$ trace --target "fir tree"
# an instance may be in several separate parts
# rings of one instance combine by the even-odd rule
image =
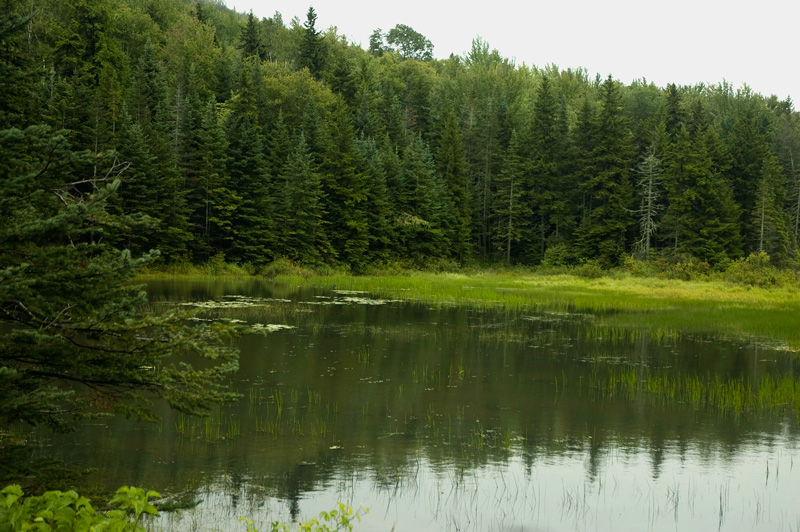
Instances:
[[[471,215],[469,187],[469,179],[462,137],[458,119],[452,107],[448,107],[441,120],[441,130],[436,145],[436,165],[439,178],[446,184],[450,200],[454,209],[452,216],[454,225],[450,230],[448,237],[453,247],[453,256],[463,263],[471,256]]]
[[[330,118],[326,124],[323,140],[324,148],[321,169],[323,197],[323,214],[330,242],[340,259],[358,271],[366,266],[366,251],[369,246],[369,228],[366,221],[367,197],[364,175],[358,172],[360,154],[355,147],[353,130],[348,111],[340,97],[336,101]]]
[[[241,37],[241,49],[244,56],[247,57],[251,56],[261,60],[265,58],[265,52],[260,33],[259,23],[251,11],[248,15]]]
[[[147,306],[145,293],[129,282],[139,266],[152,261],[157,251],[138,257],[110,246],[107,235],[128,222],[127,217],[111,216],[105,203],[118,187],[120,167],[104,159],[98,163],[109,167],[92,178],[92,167],[98,164],[97,157],[69,150],[64,133],[55,134],[41,125],[23,129],[0,130],[0,322],[13,325],[0,338],[0,417],[4,424],[20,421],[69,431],[75,420],[108,411],[153,420],[152,398],[164,398],[174,407],[191,414],[206,414],[211,405],[235,397],[222,382],[237,368],[236,354],[222,344],[218,333],[209,328],[188,328],[184,316],[177,312],[155,313]],[[204,358],[202,370],[194,368],[190,361]]]
[[[513,259],[518,259],[526,252],[518,247],[530,225],[531,213],[530,203],[527,199],[527,190],[526,183],[529,172],[529,166],[522,154],[520,135],[513,129],[510,142],[505,155],[501,171],[497,178],[497,185],[494,200],[493,210],[497,218],[494,239],[495,248],[504,258],[506,265],[510,265]]]
[[[280,248],[284,255],[299,261],[312,264],[331,259],[334,254],[323,228],[322,214],[319,207],[322,192],[320,178],[314,167],[313,157],[309,151],[303,135],[301,134],[294,149],[290,154],[280,176],[283,184],[282,197],[282,209],[285,215],[279,234]]]
[[[362,170],[366,180],[367,198],[368,209],[366,211],[367,222],[369,229],[369,255],[371,259],[384,262],[389,259],[396,236],[394,232],[395,213],[392,207],[382,152],[371,138],[357,142],[364,166]]]
[[[616,265],[625,251],[628,230],[632,222],[631,217],[632,190],[629,173],[633,160],[633,150],[632,137],[622,110],[618,84],[610,77],[601,85],[602,105],[594,127],[595,144],[590,155],[591,171],[584,186],[590,197],[590,209],[579,230],[579,237],[584,257],[594,257],[606,265]]]
[[[322,34],[316,28],[317,15],[313,7],[309,7],[306,20],[303,25],[304,29],[303,39],[301,45],[298,61],[301,68],[308,68],[312,75],[317,79],[319,79],[326,63],[326,49]]]

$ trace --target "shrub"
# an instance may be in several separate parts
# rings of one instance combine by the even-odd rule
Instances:
[[[760,252],[732,262],[722,274],[722,278],[727,282],[751,286],[766,287],[775,286],[781,277],[777,269],[770,264],[770,258],[768,254],[764,252]]]

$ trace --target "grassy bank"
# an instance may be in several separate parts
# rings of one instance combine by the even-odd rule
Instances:
[[[314,285],[346,290],[365,291],[382,298],[417,301],[435,305],[466,305],[482,307],[500,307],[522,311],[540,309],[561,312],[585,312],[596,314],[599,324],[627,328],[644,328],[660,334],[690,333],[752,338],[773,345],[779,345],[793,350],[800,349],[800,329],[797,325],[800,314],[800,291],[797,287],[763,288],[735,285],[719,281],[688,281],[642,278],[629,276],[588,279],[570,275],[548,275],[505,272],[501,273],[451,274],[416,273],[412,275],[366,276],[333,275],[302,277],[287,275],[277,276],[276,281],[297,285]]]
[[[241,278],[261,277],[296,286],[314,286],[367,292],[381,298],[415,301],[433,305],[467,305],[477,307],[500,307],[518,311],[542,309],[559,312],[583,312],[595,314],[599,325],[630,329],[641,328],[660,334],[711,334],[734,338],[747,338],[800,351],[800,285],[790,281],[760,287],[758,283],[732,282],[721,276],[705,276],[699,280],[687,280],[639,276],[619,270],[588,278],[579,270],[568,273],[546,273],[529,270],[478,270],[467,273],[437,273],[413,271],[385,272],[357,276],[330,270],[321,273],[285,262],[260,269],[257,276],[251,269],[230,265],[184,266],[147,272],[140,279],[167,278],[199,279],[224,277]]]

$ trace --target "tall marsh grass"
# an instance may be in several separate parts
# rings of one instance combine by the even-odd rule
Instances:
[[[298,286],[312,285],[329,288],[365,291],[375,296],[395,300],[413,301],[436,306],[469,306],[479,308],[502,308],[519,311],[532,310],[551,310],[570,313],[593,313],[602,325],[626,328],[644,328],[667,336],[679,333],[711,333],[733,338],[754,338],[763,343],[784,346],[791,350],[800,349],[800,329],[796,325],[800,310],[800,289],[796,284],[769,288],[731,284],[724,281],[693,281],[625,276],[590,279],[567,274],[539,275],[514,271],[469,275],[452,273],[436,274],[362,276],[336,275],[304,277],[280,276],[276,280]]]
[[[642,400],[663,406],[674,407],[683,404],[697,410],[716,410],[722,415],[738,418],[744,415],[792,415],[796,421],[800,421],[800,377],[789,375],[776,376],[767,375],[754,382],[745,378],[723,379],[718,376],[674,375],[664,372],[638,371],[633,369],[601,375],[594,373],[587,379],[586,385],[595,398],[601,400],[619,398],[630,400]]]

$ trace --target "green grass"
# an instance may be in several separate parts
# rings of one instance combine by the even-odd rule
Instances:
[[[468,273],[429,273],[416,271],[358,276],[335,272],[322,275],[311,270],[298,267],[287,261],[277,262],[260,273],[274,281],[295,286],[316,286],[334,289],[366,291],[379,298],[419,302],[430,305],[450,305],[503,308],[514,311],[539,310],[593,314],[598,325],[645,331],[663,337],[682,333],[719,335],[728,338],[745,338],[795,351],[800,349],[800,328],[796,326],[800,313],[800,284],[787,282],[767,288],[718,280],[683,280],[633,276],[617,270],[604,277],[588,278],[570,274],[546,274],[525,270],[479,271]],[[255,279],[252,268],[217,263],[203,266],[184,265],[143,272],[139,280],[174,278],[191,280],[220,278]]]
[[[568,275],[544,275],[503,272],[504,273],[452,274],[417,273],[411,275],[367,276],[333,275],[323,276],[278,276],[275,281],[302,286],[314,285],[338,289],[366,291],[377,297],[418,302],[433,305],[461,305],[477,307],[496,307],[517,310],[546,310],[577,313],[583,312],[595,314],[599,324],[627,328],[639,328],[659,334],[692,333],[709,333],[734,338],[750,338],[795,350],[800,349],[800,329],[796,326],[800,313],[800,289],[795,286],[772,288],[749,287],[717,281],[686,281],[626,276],[589,279]]]

